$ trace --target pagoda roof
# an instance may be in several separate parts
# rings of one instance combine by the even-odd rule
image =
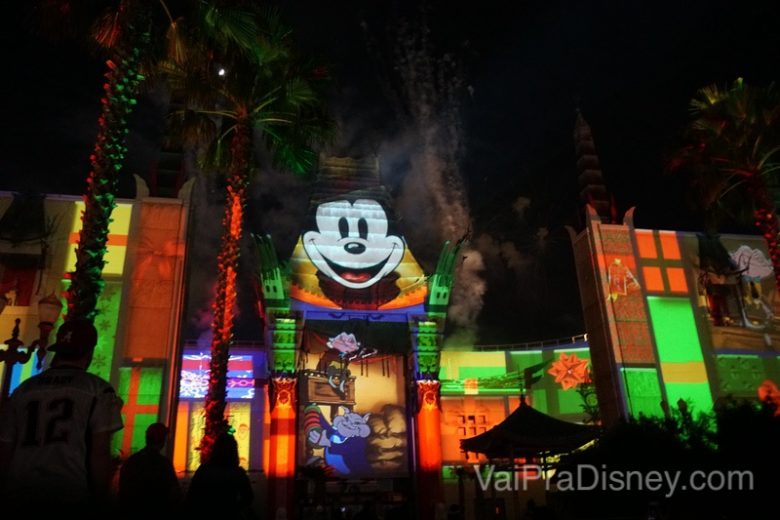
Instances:
[[[600,431],[597,427],[559,420],[532,408],[521,397],[521,403],[505,420],[489,430],[477,436],[461,440],[461,447],[463,451],[483,454],[489,458],[512,458],[542,454],[552,454],[568,452],[578,448],[593,440],[599,435]]]

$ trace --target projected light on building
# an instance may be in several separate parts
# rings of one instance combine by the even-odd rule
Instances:
[[[180,381],[180,399],[204,399],[208,386],[210,355],[203,353],[184,353]],[[255,395],[255,385],[253,363],[253,355],[231,355],[228,363],[227,399],[253,399]]]

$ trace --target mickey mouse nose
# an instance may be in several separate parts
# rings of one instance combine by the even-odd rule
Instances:
[[[362,254],[366,249],[366,245],[356,242],[351,242],[344,245],[344,248],[347,253],[355,255]]]

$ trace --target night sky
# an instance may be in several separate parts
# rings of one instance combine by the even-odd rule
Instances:
[[[439,243],[431,243],[426,215],[414,213],[419,200],[410,198],[413,176],[422,174],[414,158],[437,152],[453,159],[446,174],[457,180],[449,189],[461,194],[469,214],[472,248],[481,255],[485,269],[478,274],[488,284],[475,330],[480,343],[545,339],[584,332],[569,242],[563,225],[575,223],[579,210],[572,132],[578,106],[592,128],[604,175],[621,211],[636,205],[636,224],[641,227],[697,229],[699,220],[688,208],[683,183],[663,175],[663,165],[688,117],[688,101],[698,88],[712,82],[724,84],[742,75],[748,83],[764,84],[777,78],[780,59],[780,3],[721,1],[654,2],[627,0],[484,2],[455,10],[452,2],[432,1],[422,10],[414,3],[391,2],[290,0],[279,2],[304,51],[329,66],[334,80],[330,101],[340,134],[328,152],[335,154],[380,154],[383,178],[394,193],[410,245],[426,268],[432,268]],[[3,138],[0,142],[0,190],[34,190],[53,193],[81,194],[94,135],[102,80],[102,61],[74,43],[52,43],[32,33],[20,6],[10,7],[0,38],[3,68],[0,96]],[[305,184],[268,171],[260,176],[250,208],[249,231],[273,233],[281,256],[288,255],[306,199],[289,195],[290,189]],[[147,96],[133,118],[126,173],[146,173],[159,146],[164,108]],[[423,27],[428,28],[426,54],[435,72],[411,87],[398,62],[399,43],[418,50]],[[431,149],[419,150],[420,114],[426,103],[435,107],[427,123],[452,134]],[[123,193],[132,197],[132,182],[124,181]]]

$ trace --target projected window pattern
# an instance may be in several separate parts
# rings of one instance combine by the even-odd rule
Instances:
[[[457,417],[457,421],[461,426],[457,428],[457,433],[459,437],[464,438],[472,437],[487,431],[487,416],[484,414],[469,414],[467,415],[460,415]]]
[[[458,415],[456,419],[458,426],[456,430],[458,441],[473,437],[486,432],[491,424],[489,425],[486,414],[466,414],[464,415]],[[477,461],[480,457],[475,453],[465,453],[466,461]]]
[[[634,230],[637,247],[641,261],[645,290],[650,293],[688,294],[688,285],[682,263],[682,259],[676,233],[671,231]]]
[[[180,382],[180,398],[187,399],[204,399],[208,386],[210,354],[201,353],[186,353],[183,358]],[[227,378],[227,399],[251,399],[255,397],[254,380],[253,355],[231,355],[229,359]]]

